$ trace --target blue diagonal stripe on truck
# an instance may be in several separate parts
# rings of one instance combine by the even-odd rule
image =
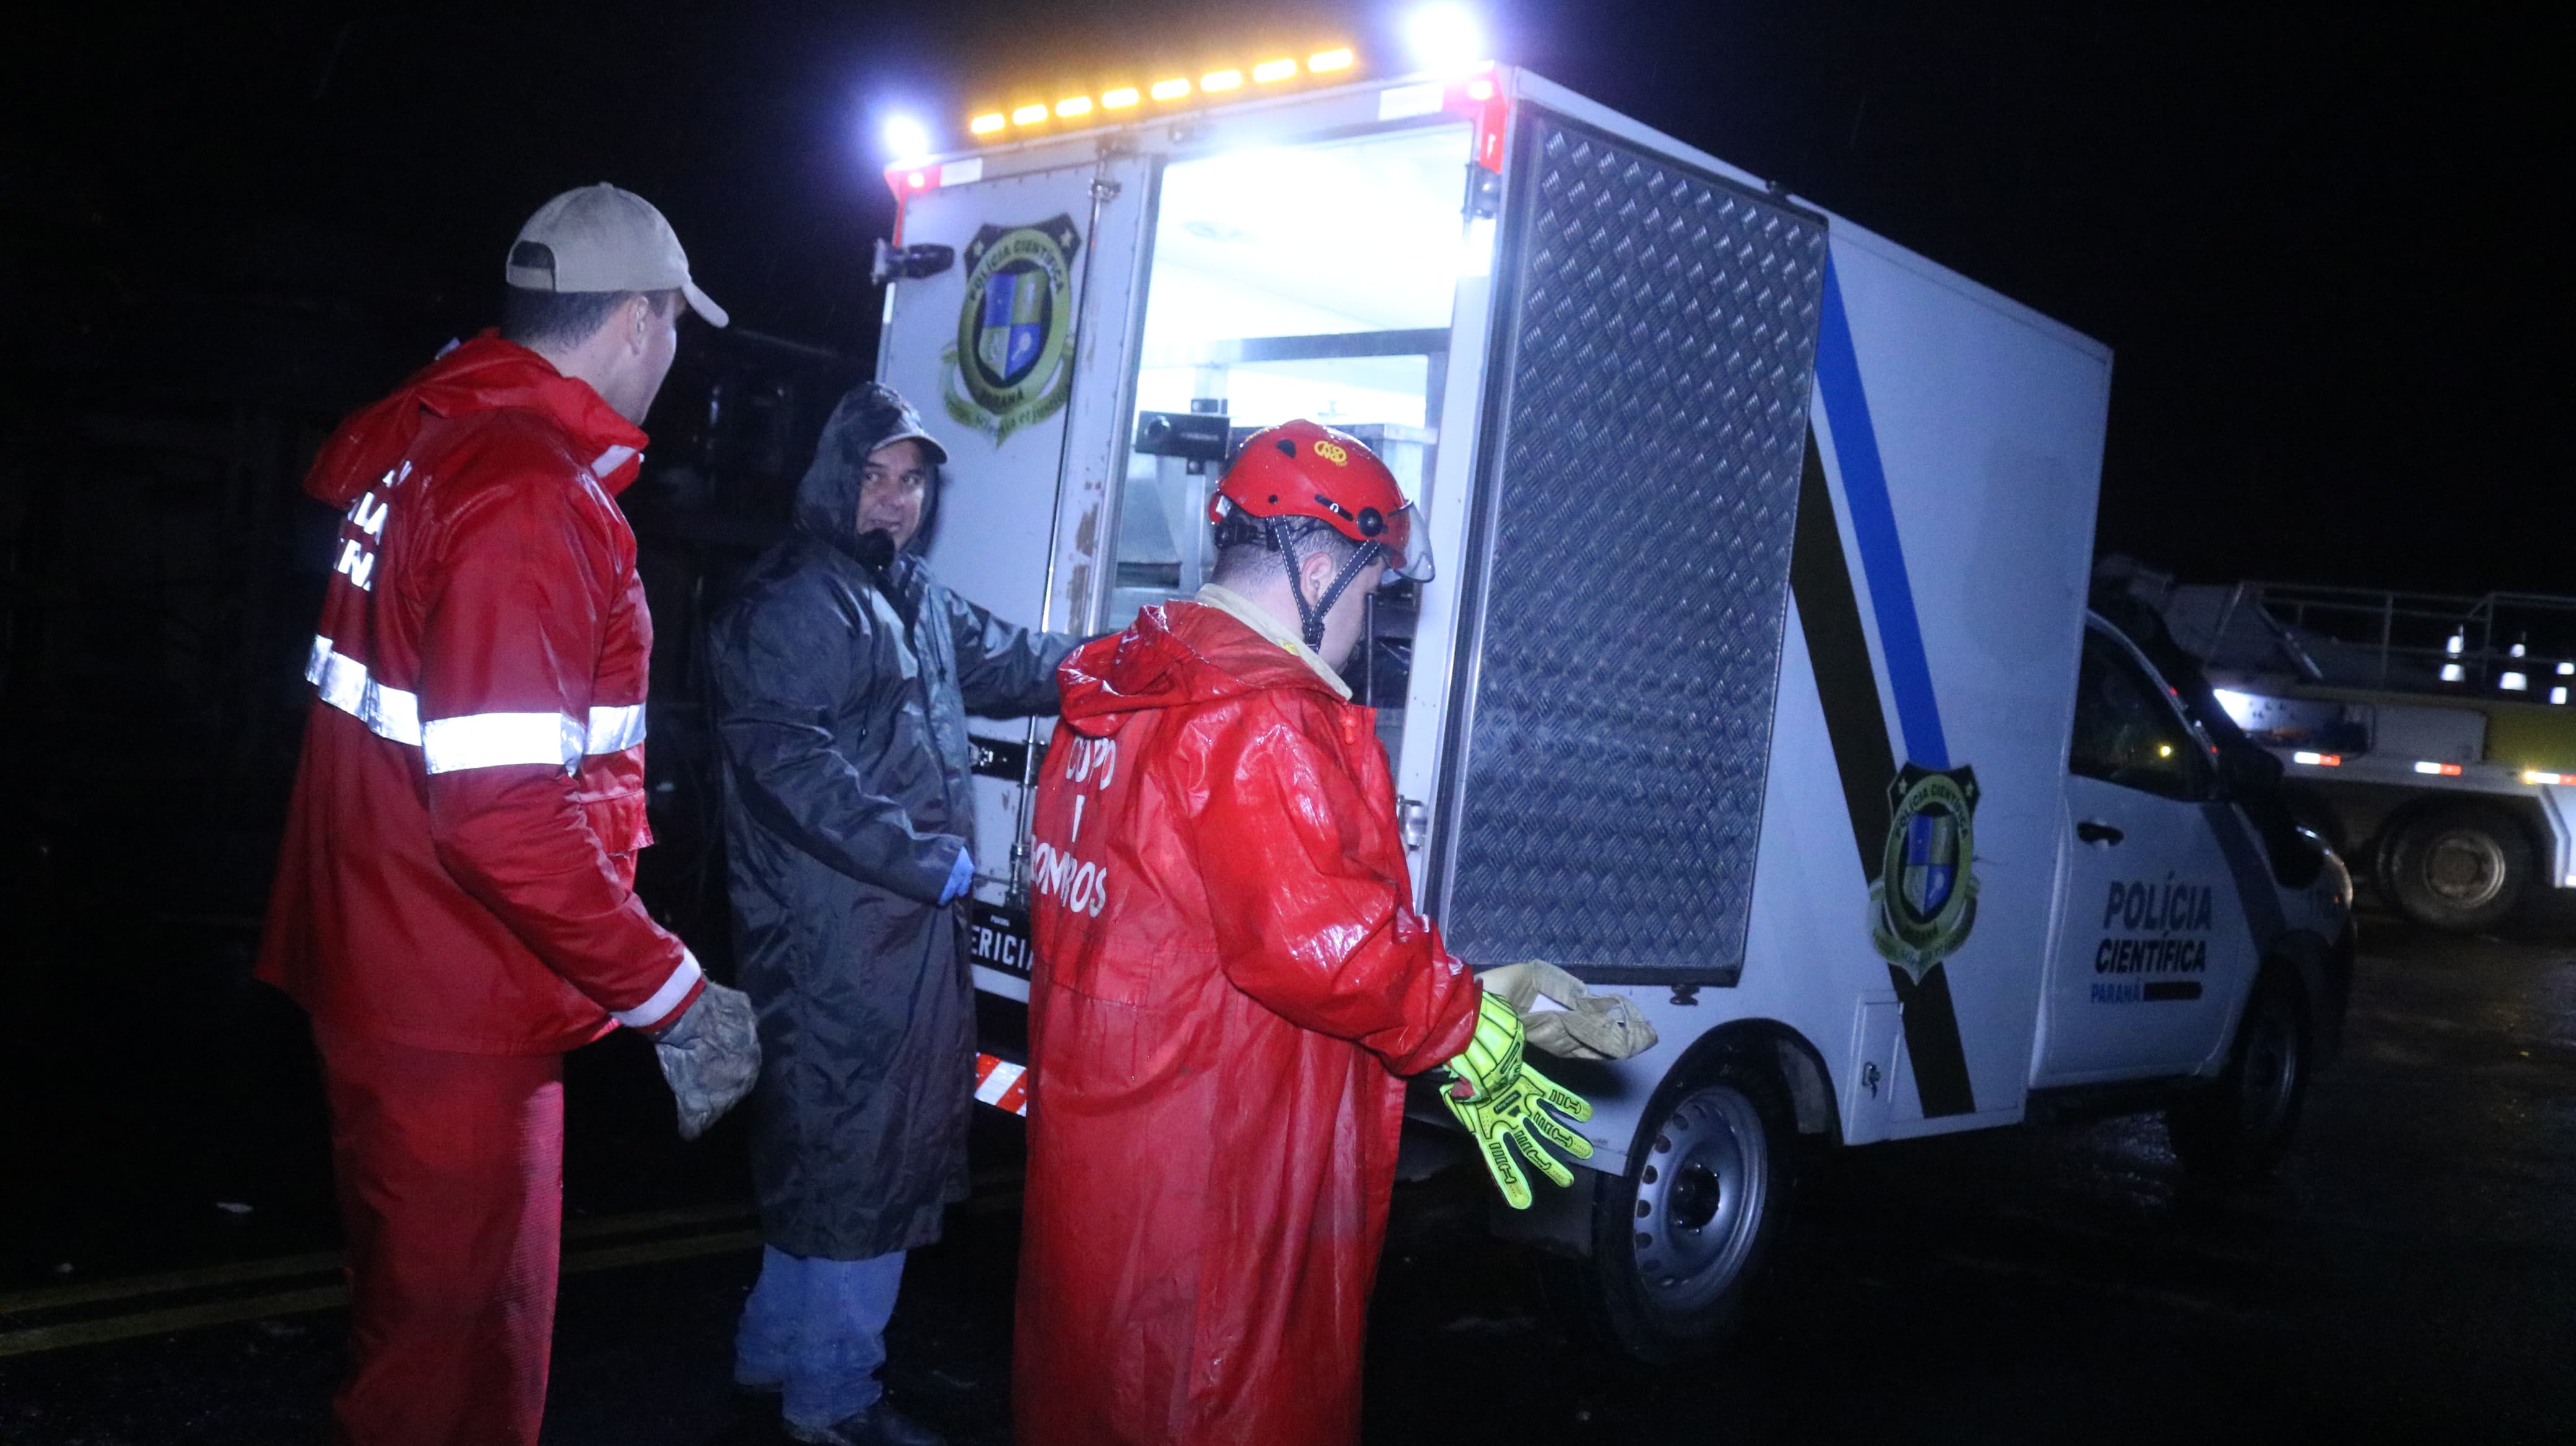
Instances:
[[[1834,445],[1855,545],[1862,562],[1885,665],[1909,759],[1922,767],[1938,770],[1950,765],[1923,639],[1837,273],[1829,253],[1825,270],[1816,375]]]

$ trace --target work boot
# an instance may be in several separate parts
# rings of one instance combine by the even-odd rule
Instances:
[[[806,1427],[790,1421],[781,1422],[789,1439],[818,1446],[947,1446],[944,1437],[902,1414],[881,1398],[869,1408],[828,1427]]]

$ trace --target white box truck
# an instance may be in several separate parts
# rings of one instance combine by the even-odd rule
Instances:
[[[1852,1146],[2092,1110],[2169,1108],[2185,1155],[2241,1168],[2277,1152],[2340,1010],[2350,958],[2349,885],[2338,866],[2283,888],[2226,792],[2216,754],[2139,654],[2083,605],[2112,358],[2104,346],[1723,162],[1521,69],[1473,72],[1144,102],[1134,86],[977,120],[986,149],[896,168],[900,232],[878,255],[888,289],[878,376],[925,404],[954,454],[928,560],[948,584],[1014,620],[1085,632],[1119,628],[1143,605],[1191,594],[1209,559],[1204,505],[1233,444],[1256,426],[1313,416],[1380,445],[1426,513],[1439,576],[1375,607],[1367,662],[1352,669],[1393,763],[1417,902],[1473,964],[1547,958],[1640,1004],[1662,1041],[1633,1060],[1557,1067],[1594,1104],[1592,1168],[1511,1226],[1562,1255],[1585,1314],[1640,1357],[1690,1352],[1726,1329],[1785,1209],[1796,1135]],[[973,973],[997,1019],[1025,995],[1026,785],[1043,766],[1044,723],[981,727],[979,825]],[[1008,1109],[1024,1097],[1002,1023],[981,1096]]]

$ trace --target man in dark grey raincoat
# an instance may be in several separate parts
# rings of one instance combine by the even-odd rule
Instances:
[[[946,453],[896,392],[868,383],[838,403],[799,489],[793,533],[757,563],[713,626],[710,653],[727,787],[727,841],[741,980],[757,1007],[764,1066],[756,1098],[752,1158],[766,1253],[737,1337],[737,1384],[782,1391],[782,1419],[791,1438],[811,1442],[936,1441],[883,1403],[874,1377],[906,1250],[937,1240],[944,1204],[966,1196],[965,1139],[972,1107],[974,1035],[971,983],[955,903],[971,882],[972,795],[965,712],[1012,717],[1054,711],[1056,666],[1077,639],[1016,629],[938,584],[911,549]]]

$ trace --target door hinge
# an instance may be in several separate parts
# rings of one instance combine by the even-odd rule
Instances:
[[[1399,797],[1398,809],[1400,835],[1404,848],[1420,849],[1428,839],[1428,810],[1425,802]]]

